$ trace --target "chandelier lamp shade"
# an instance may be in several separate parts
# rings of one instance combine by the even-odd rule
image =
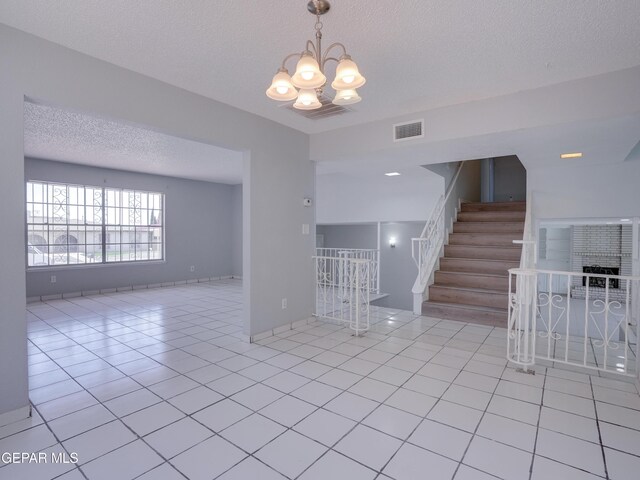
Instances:
[[[359,102],[361,98],[356,90],[365,84],[366,80],[360,73],[357,65],[347,53],[345,46],[340,43],[333,43],[323,52],[322,47],[322,23],[319,18],[331,8],[328,0],[310,0],[307,5],[308,11],[316,16],[316,42],[308,40],[304,51],[286,56],[266,92],[267,97],[277,101],[291,101],[295,99],[294,108],[302,110],[314,110],[323,106],[317,97],[324,93],[327,83],[325,68],[329,62],[337,62],[335,77],[331,83],[331,88],[336,92],[332,101],[335,105],[349,105]],[[297,57],[297,62],[294,74],[291,76],[286,66],[287,62]],[[333,55],[336,50],[340,54],[339,58]]]

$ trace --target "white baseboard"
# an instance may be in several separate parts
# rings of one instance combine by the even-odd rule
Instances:
[[[213,281],[229,279],[242,279],[242,276],[234,275],[228,275],[230,276],[208,277],[168,282],[159,283],[144,285],[133,285],[102,289],[68,293],[27,297],[27,303],[31,303],[42,302],[67,298],[84,297],[98,295],[111,294],[119,292],[146,289],[151,289],[186,285],[194,283],[203,283]]]
[[[0,427],[8,425],[15,422],[29,418],[31,415],[31,404],[12,411],[7,412],[3,414],[0,414]]]
[[[309,317],[279,326],[275,328],[266,331],[249,337],[250,344],[256,342],[284,332],[310,323],[316,321],[316,317]]]

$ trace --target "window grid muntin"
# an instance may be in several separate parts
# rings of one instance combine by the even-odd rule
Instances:
[[[27,266],[31,267],[156,261],[164,259],[164,194],[142,190],[89,186],[51,182],[29,181],[27,185]],[[108,242],[109,227],[133,232],[132,238],[124,243],[121,235],[117,247],[117,254],[109,255],[109,246],[116,246]],[[109,218],[107,207],[112,208],[111,213],[117,213],[117,218]],[[124,209],[127,213],[129,222],[122,224]],[[127,205],[123,205],[123,197],[127,198]],[[140,241],[145,233],[147,241]]]

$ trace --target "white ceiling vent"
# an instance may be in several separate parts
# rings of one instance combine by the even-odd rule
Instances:
[[[403,141],[424,137],[424,119],[418,120],[393,125],[393,138],[394,142]]]

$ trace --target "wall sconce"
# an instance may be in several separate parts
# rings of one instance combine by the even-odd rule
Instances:
[[[389,244],[390,248],[395,248],[396,246],[396,237],[390,237],[389,240]]]

